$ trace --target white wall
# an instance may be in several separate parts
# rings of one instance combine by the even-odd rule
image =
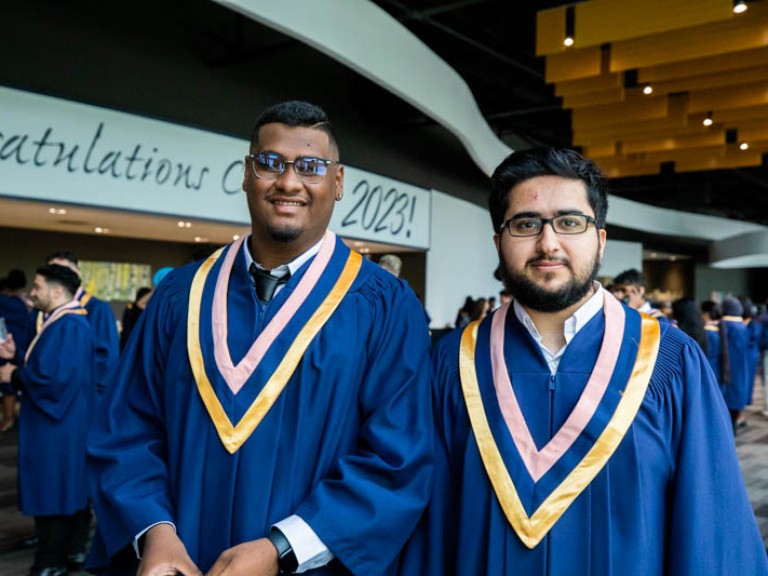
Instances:
[[[440,328],[453,325],[457,312],[468,295],[474,298],[497,296],[503,285],[493,277],[498,260],[492,237],[492,227],[488,210],[437,191],[432,191],[431,246],[426,258],[426,308],[432,319],[431,327]]]
[[[599,276],[615,277],[622,272],[631,268],[634,268],[642,271],[642,253],[643,247],[641,243],[629,242],[613,240],[609,237],[607,241],[602,264],[599,274]]]

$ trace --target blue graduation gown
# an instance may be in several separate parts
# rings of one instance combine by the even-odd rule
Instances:
[[[720,382],[723,386],[723,394],[727,407],[732,410],[742,410],[749,404],[750,400],[751,383],[755,375],[750,373],[749,335],[746,327],[741,320],[731,320],[721,319],[721,326],[725,325],[726,338],[728,349],[730,372],[730,382]],[[721,338],[724,332],[721,327]]]
[[[31,337],[29,330],[28,317],[28,312],[24,303],[19,297],[4,295],[0,295],[0,317],[4,318],[6,323],[7,331],[13,335],[14,341],[16,343],[17,353],[14,363],[20,364],[29,341]],[[0,365],[5,364],[6,360],[0,359]]]
[[[419,301],[405,283],[365,259],[358,276],[332,316],[309,345],[288,384],[251,436],[231,455],[224,447],[201,400],[191,371],[187,347],[187,316],[190,285],[199,263],[174,270],[155,292],[124,352],[106,399],[106,410],[90,438],[89,457],[94,480],[93,498],[107,557],[113,555],[154,522],[172,521],[194,562],[205,572],[226,548],[267,535],[271,525],[295,513],[305,520],[338,559],[311,574],[357,573],[388,574],[428,501],[432,474],[432,432],[428,332]],[[236,424],[251,405],[297,330],[296,322],[289,323],[240,392],[234,396],[215,368],[211,330],[212,291],[223,257],[211,269],[203,295],[200,333],[206,372],[229,419]],[[237,256],[228,287],[228,344],[236,364],[294,289],[310,264],[305,265],[265,307],[258,302],[241,253]],[[339,240],[328,268],[294,319],[303,325],[312,308],[326,296],[350,252]],[[97,565],[106,559],[96,556],[90,564]]]
[[[94,337],[97,371],[97,386],[99,391],[103,391],[107,386],[110,378],[111,372],[116,366],[120,353],[120,340],[113,311],[108,303],[92,296],[85,303],[85,308],[88,313],[87,317],[94,333]]]
[[[708,361],[718,383],[720,383],[722,378],[720,356],[721,358],[721,338],[719,328],[716,324],[706,324],[705,329],[708,343],[706,355]],[[723,390],[723,386],[721,384],[721,391]]]
[[[683,332],[661,322],[660,350],[649,384],[636,417],[609,461],[533,549],[525,547],[503,512],[483,464],[466,409],[459,378],[459,333],[441,339],[434,353],[434,391],[437,433],[436,481],[432,501],[404,555],[401,575],[588,575],[593,576],[735,574],[765,575],[768,570],[765,553],[741,476],[733,444],[730,421],[711,371],[698,346]],[[598,314],[572,339],[553,378],[537,344],[511,312],[506,319],[504,353],[515,394],[537,448],[541,449],[562,425],[577,402],[595,363],[604,331],[604,314]],[[527,515],[531,516],[588,451],[622,396],[621,390],[637,354],[640,314],[626,307],[627,325],[614,375],[597,412],[571,448],[537,483],[532,481],[504,423],[493,388],[489,356],[490,317],[479,328],[475,361],[480,390],[491,430]]]
[[[18,369],[23,386],[23,398],[19,420],[18,472],[20,508],[23,514],[32,516],[69,515],[86,508],[89,499],[88,480],[86,472],[86,440],[95,402],[95,368],[93,362],[93,342],[91,330],[84,315],[67,314],[47,326],[32,349],[26,364]]]
[[[762,332],[764,328],[761,322],[757,318],[752,318],[746,325],[748,336],[748,347],[749,351],[748,360],[749,387],[747,395],[747,405],[752,403],[754,384],[760,358],[760,343],[762,336]]]

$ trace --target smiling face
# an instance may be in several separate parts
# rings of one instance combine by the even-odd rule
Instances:
[[[556,312],[577,307],[591,295],[591,287],[600,265],[605,245],[606,231],[590,225],[584,233],[571,235],[556,234],[550,224],[545,224],[539,236],[512,237],[506,229],[494,236],[500,259],[502,275],[509,290],[523,306],[541,312]],[[509,204],[504,216],[505,221],[513,217],[530,216],[549,218],[564,214],[582,214],[595,216],[588,200],[586,187],[583,181],[555,176],[538,176],[524,181],[513,187],[509,194]]]
[[[252,225],[254,257],[277,253],[298,256],[320,241],[329,224],[337,195],[341,194],[343,182],[343,167],[334,162],[328,166],[326,175],[318,182],[307,183],[296,174],[292,164],[286,165],[284,172],[273,179],[258,177],[254,172],[250,158],[246,157],[243,189],[246,193]],[[313,157],[338,161],[338,151],[330,142],[327,134],[320,130],[307,127],[294,127],[277,123],[270,123],[260,126],[257,143],[251,148],[251,153],[270,152],[278,154],[287,160],[292,161],[299,157]]]

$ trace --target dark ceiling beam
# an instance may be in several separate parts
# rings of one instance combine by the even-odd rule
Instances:
[[[487,0],[460,0],[422,10],[413,10],[409,9],[407,15],[400,20],[408,20],[412,19],[421,20],[425,17],[432,16],[461,9],[477,4],[489,2]]]
[[[428,16],[423,16],[418,20],[429,25],[491,56],[542,81],[545,79],[543,73],[513,59],[455,30],[436,21]],[[384,0],[385,2],[402,10],[409,15],[412,11],[408,6],[397,0]]]

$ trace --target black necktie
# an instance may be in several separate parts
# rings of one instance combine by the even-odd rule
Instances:
[[[249,270],[254,280],[258,298],[264,302],[269,302],[272,298],[277,287],[287,282],[290,274],[288,272],[281,277],[272,276],[269,271],[258,268],[255,263],[251,263]]]

